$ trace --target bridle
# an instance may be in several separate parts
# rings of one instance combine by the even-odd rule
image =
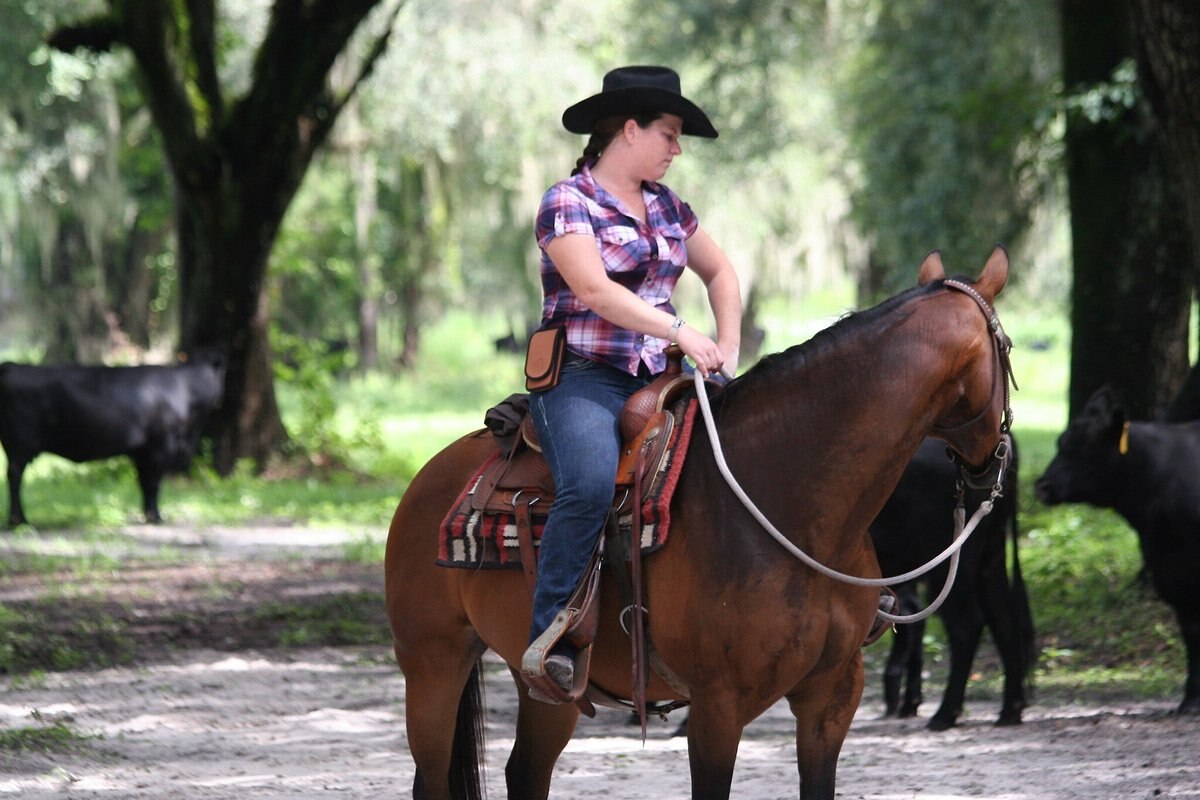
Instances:
[[[947,446],[947,456],[958,465],[962,482],[974,489],[996,489],[993,499],[999,496],[1004,476],[1012,457],[1011,439],[1010,435],[1013,417],[1010,388],[1018,389],[1010,359],[1012,342],[1005,332],[994,309],[971,284],[955,279],[947,279],[942,282],[945,287],[964,293],[976,303],[985,316],[993,345],[995,365],[992,375],[992,399],[996,397],[998,385],[1002,383],[1003,399],[1003,410],[1000,427],[1001,439],[989,461],[981,468],[974,468],[963,460],[955,451]],[[933,430],[941,435],[949,434],[974,426],[991,410],[990,402],[972,419],[955,426],[933,426]]]
[[[1012,414],[1010,403],[1009,382],[1017,389],[1009,358],[1012,342],[1004,332],[995,312],[983,297],[970,285],[954,279],[943,280],[945,286],[965,293],[975,301],[986,317],[994,346],[997,368],[993,374],[993,399],[999,381],[1003,381],[1004,409],[1000,428],[1001,439],[988,464],[981,470],[972,470],[957,456],[953,455],[960,469],[957,506],[954,512],[955,534],[949,547],[922,566],[901,575],[877,579],[854,576],[835,570],[817,561],[783,535],[757,507],[738,483],[726,463],[708,398],[704,378],[698,370],[693,373],[696,392],[717,467],[731,490],[747,510],[782,547],[807,566],[825,576],[852,585],[870,587],[883,587],[912,580],[925,574],[950,558],[946,582],[936,599],[925,610],[909,615],[892,614],[879,610],[876,616],[890,623],[908,623],[920,621],[933,614],[947,598],[955,579],[962,547],[984,517],[993,509],[995,501],[1003,492],[1004,477],[1012,455],[1010,432]],[[991,494],[974,513],[969,523],[964,524],[964,483],[976,487],[981,479],[990,482]],[[951,428],[935,428],[943,433],[960,430],[980,421],[991,408],[990,404],[971,420]]]

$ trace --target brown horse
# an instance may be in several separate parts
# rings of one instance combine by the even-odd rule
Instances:
[[[878,578],[879,570],[868,530],[923,438],[930,433],[946,440],[967,466],[986,467],[1007,422],[1007,351],[990,305],[1008,279],[1008,254],[997,246],[977,281],[950,288],[936,250],[921,264],[919,285],[869,310],[848,316],[803,344],[765,358],[714,396],[711,403],[729,468],[763,514],[795,544],[826,565],[853,575]],[[693,798],[728,798],[743,727],[785,697],[795,718],[801,798],[833,798],[837,758],[862,694],[863,668],[860,650],[877,610],[878,589],[838,583],[801,564],[766,533],[729,489],[718,471],[705,427],[698,423],[671,507],[671,532],[664,546],[643,562],[649,638],[690,699],[688,743]],[[386,594],[397,659],[405,677],[408,743],[416,766],[413,797],[431,800],[480,797],[480,657],[489,647],[509,664],[520,696],[515,743],[505,769],[509,798],[547,798],[555,762],[573,734],[579,712],[576,705],[550,705],[530,699],[518,675],[530,620],[530,596],[521,571],[452,569],[436,566],[439,524],[471,475],[496,446],[489,436],[467,436],[438,453],[415,477],[391,520],[386,557]],[[593,650],[589,680],[613,696],[631,696],[630,645],[618,619],[621,595],[607,574],[601,586],[600,627]],[[665,680],[652,673],[646,698],[663,701],[683,699]]]

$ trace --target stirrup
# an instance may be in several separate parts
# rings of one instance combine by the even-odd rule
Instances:
[[[538,691],[542,697],[534,698],[557,704],[576,703],[586,716],[595,716],[595,708],[584,695],[587,689],[591,647],[597,632],[599,613],[599,590],[602,561],[601,556],[602,543],[599,539],[584,574],[564,609],[558,612],[549,626],[527,648],[521,659],[521,677],[528,686]],[[545,673],[545,659],[563,636],[575,651],[573,685],[566,691]]]
[[[590,662],[591,644],[576,649],[573,657],[574,667],[573,682],[570,689],[565,689],[546,673],[546,659],[552,649],[567,632],[580,611],[569,606],[559,612],[551,624],[524,652],[521,663],[521,677],[530,689],[530,694],[534,699],[553,704],[575,703],[583,696],[587,688],[588,672]]]
[[[870,629],[861,646],[868,646],[879,640],[888,629],[894,630],[895,625],[880,617],[877,612]],[[899,607],[899,599],[891,587],[881,587],[881,592],[878,602],[878,611],[889,613],[896,613]]]

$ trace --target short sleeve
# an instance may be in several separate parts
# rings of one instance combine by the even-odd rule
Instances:
[[[672,211],[665,215],[669,221],[678,224],[682,230],[685,239],[690,238],[695,233],[699,226],[699,219],[688,204],[684,202],[669,188],[662,186],[664,195],[663,199],[664,205]]]
[[[680,225],[684,232],[684,239],[689,238],[699,229],[699,219],[687,203],[680,202]]]
[[[592,217],[587,200],[576,188],[565,182],[560,182],[549,188],[542,199],[537,216],[535,233],[538,246],[544,250],[551,240],[556,237],[568,234],[582,234],[594,236]]]

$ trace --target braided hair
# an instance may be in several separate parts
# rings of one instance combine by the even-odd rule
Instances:
[[[580,173],[583,167],[588,161],[599,158],[603,151],[623,128],[626,120],[633,119],[641,129],[648,129],[651,124],[662,116],[662,112],[643,112],[636,114],[614,115],[597,120],[587,143],[571,174],[573,176]]]

